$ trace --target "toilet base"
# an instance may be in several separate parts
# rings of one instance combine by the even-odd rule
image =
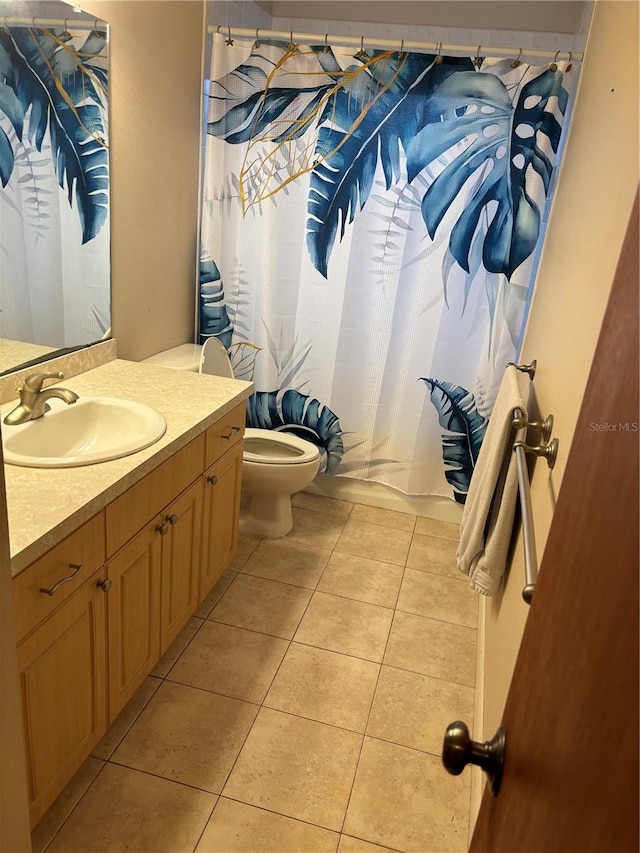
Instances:
[[[239,525],[240,532],[268,538],[279,538],[289,533],[293,526],[290,494],[249,493],[246,509],[241,510]]]

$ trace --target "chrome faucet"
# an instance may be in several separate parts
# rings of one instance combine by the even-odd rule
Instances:
[[[46,379],[64,379],[64,373],[60,372],[52,373],[34,373],[25,377],[23,386],[19,389],[20,399],[20,404],[6,415],[3,422],[8,425],[17,425],[39,418],[51,409],[46,401],[53,397],[64,400],[68,404],[73,404],[79,399],[77,394],[70,390],[53,386],[43,390],[42,385]]]

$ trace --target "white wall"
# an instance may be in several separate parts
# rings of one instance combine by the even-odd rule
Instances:
[[[541,262],[522,352],[522,361],[539,360],[533,387],[542,415],[555,415],[554,435],[560,439],[560,452],[553,472],[539,460],[531,485],[538,555],[543,553],[606,305],[638,183],[638,4],[608,0],[597,4],[572,123]],[[485,602],[484,737],[491,737],[500,722],[528,610],[521,598],[524,574],[521,536],[503,594]]]

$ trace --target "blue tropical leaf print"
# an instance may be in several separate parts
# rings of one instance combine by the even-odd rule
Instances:
[[[460,386],[436,379],[421,377],[430,390],[430,398],[438,413],[440,426],[450,434],[442,436],[445,477],[453,489],[456,502],[464,504],[475,465],[488,424],[488,420],[478,412],[473,394]]]
[[[316,445],[321,453],[320,473],[332,474],[336,472],[344,453],[344,446],[338,417],[326,406],[316,399],[292,389],[280,390],[270,392],[262,391],[255,392],[247,401],[247,426],[251,428],[266,429],[289,432]]]
[[[219,270],[215,262],[201,250],[200,261],[199,283],[200,293],[199,332],[199,342],[203,343],[208,338],[213,336],[218,337],[227,351],[231,347],[233,328],[226,307],[223,284]]]
[[[108,215],[108,150],[105,124],[103,120],[107,73],[96,61],[96,53],[104,48],[105,38],[93,32],[79,51],[66,43],[70,38],[63,29],[44,30],[31,27],[0,27],[0,78],[3,82],[0,98],[0,109],[11,122],[18,140],[22,142],[26,118],[29,139],[40,152],[47,133],[50,140],[54,165],[61,188],[66,189],[70,206],[75,200],[82,227],[82,242],[86,243],[98,234]],[[4,186],[11,177],[13,165],[7,147],[11,144],[5,134],[0,146],[0,172]]]
[[[479,72],[462,72],[450,77],[435,90],[430,100],[431,120],[412,138],[404,136],[409,182],[444,152],[454,150],[454,156],[425,193],[422,203],[423,218],[432,239],[445,215],[469,179],[479,175],[471,196],[451,232],[448,249],[460,266],[469,273],[471,245],[481,214],[492,201],[498,204],[484,239],[482,259],[487,271],[509,276],[534,250],[539,233],[540,210],[528,192],[526,175],[529,164],[539,174],[547,192],[554,166],[542,148],[545,138],[554,154],[558,146],[562,129],[552,111],[551,101],[557,102],[559,113],[565,114],[568,94],[562,85],[563,74],[547,70],[523,87],[514,110],[508,89],[496,75]]]
[[[437,174],[422,195],[422,216],[432,240],[446,215],[465,191],[465,203],[449,236],[449,254],[467,274],[480,257],[488,272],[509,276],[533,253],[540,229],[540,211],[528,188],[528,175],[533,169],[548,192],[561,132],[560,118],[566,114],[568,98],[561,71],[544,70],[520,88],[515,105],[510,91],[520,86],[510,79],[508,88],[496,73],[475,68],[470,58],[449,58],[437,63],[433,55],[373,51],[359,52],[350,66],[341,70],[333,57],[317,47],[295,52],[279,45],[280,55],[252,57],[220,82],[230,91],[215,103],[216,120],[209,125],[209,131],[231,143],[275,144],[273,153],[253,155],[240,183],[244,208],[252,194],[260,200],[270,196],[301,175],[311,171],[308,205],[307,247],[314,266],[326,278],[332,248],[368,200],[378,164],[382,167],[387,189],[401,179],[402,153],[406,158],[407,178],[413,185],[438,162]],[[317,138],[312,164],[305,154],[296,159],[284,181],[272,165],[281,144],[306,133],[315,122]],[[481,234],[480,246],[472,250],[475,235]],[[530,66],[522,66],[525,75],[531,72]]]

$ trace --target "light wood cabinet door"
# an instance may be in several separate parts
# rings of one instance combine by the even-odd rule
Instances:
[[[102,568],[17,646],[23,707],[30,790],[29,794],[31,823],[35,825],[107,729],[106,672],[106,595],[98,584],[104,581],[105,574]]]
[[[203,531],[203,554],[200,590],[200,601],[205,597],[233,558],[237,549],[241,486],[243,445],[241,441],[205,472],[205,501]]]
[[[111,723],[133,695],[160,657],[160,624],[162,537],[160,529],[161,520],[160,515],[118,552],[107,564],[107,573],[111,585],[108,594],[109,676],[109,717]]]
[[[186,623],[198,604],[198,589],[201,564],[201,552],[203,497],[203,483],[201,477],[163,512],[162,525],[166,532],[162,540],[161,653],[165,651]]]

